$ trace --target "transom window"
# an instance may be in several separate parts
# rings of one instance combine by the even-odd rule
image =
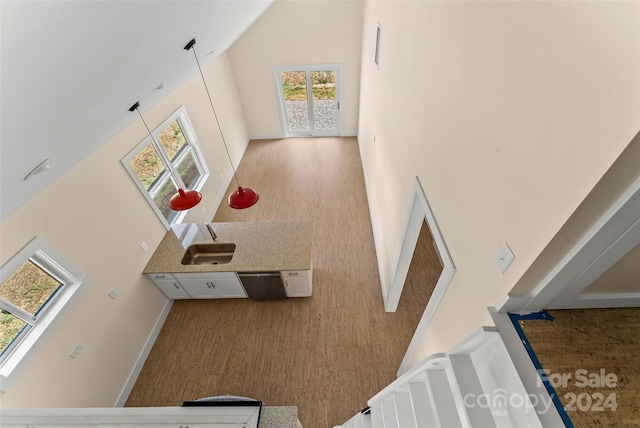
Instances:
[[[51,331],[54,322],[68,307],[76,293],[86,281],[85,276],[74,267],[41,237],[36,237],[15,256],[4,265],[0,271],[0,376],[1,390],[7,390],[8,382],[36,351],[46,335]]]
[[[209,174],[200,152],[196,137],[183,105],[169,118],[151,133],[154,138],[148,137],[144,140],[122,160],[124,165],[167,229],[171,224],[178,223],[186,213],[174,211],[169,206],[171,197],[177,192],[179,188],[200,190]]]

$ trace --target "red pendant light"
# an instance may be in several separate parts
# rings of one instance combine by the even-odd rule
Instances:
[[[194,46],[196,42],[195,37],[185,45],[184,50],[193,50],[194,55],[208,98],[211,107],[229,160],[232,168],[235,180],[238,186],[236,190],[231,193],[228,198],[228,205],[234,209],[243,209],[251,207],[258,201],[259,197],[258,193],[254,190],[250,188],[241,186],[238,179],[221,127],[214,107],[212,102],[210,93],[199,62]]]
[[[181,211],[190,209],[197,205],[202,200],[202,196],[197,190],[184,190],[180,187],[177,193],[173,195],[170,201],[170,208],[175,211]],[[152,140],[156,141],[139,110],[140,103],[138,101],[130,107],[129,111],[133,112],[134,110],[138,113]]]
[[[259,199],[259,195],[253,189],[249,188],[238,187],[236,191],[232,192],[229,196],[228,200],[228,204],[231,208],[238,209],[242,209],[250,207],[254,205]]]
[[[197,205],[202,199],[202,195],[198,191],[194,190],[188,190],[186,191],[180,188],[177,193],[173,195],[170,201],[170,208],[175,211],[181,211],[190,209]]]

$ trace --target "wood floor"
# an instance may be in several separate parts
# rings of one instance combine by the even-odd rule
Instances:
[[[397,312],[403,312],[406,305],[409,312],[422,308],[423,313],[434,290],[438,279],[443,269],[443,266],[437,252],[429,227],[425,221],[423,221],[404,285],[403,290],[398,306]],[[418,326],[416,325],[413,330]]]
[[[251,141],[238,169],[239,182],[258,191],[261,199],[253,208],[237,211],[221,205],[213,221],[309,220],[313,222],[313,297],[281,301],[253,301],[245,299],[176,301],[128,399],[127,406],[154,406],[179,405],[182,401],[223,394],[241,395],[263,400],[266,405],[298,405],[300,419],[305,428],[324,428],[342,424],[366,405],[367,400],[395,379],[398,368],[425,307],[429,287],[422,288],[415,279],[402,298],[400,309],[395,313],[384,313],[370,221],[357,142],[355,138],[322,138]],[[434,260],[434,256],[415,256],[415,260]],[[433,247],[427,244],[424,251],[433,251]]]
[[[575,427],[640,427],[640,308],[623,308],[617,309],[549,310],[555,321],[529,320],[520,323],[543,368],[549,370],[550,378],[563,405],[576,408],[567,412]],[[618,404],[617,410],[612,411],[606,400],[612,393]],[[602,381],[601,371],[610,376],[608,385]],[[583,386],[585,377],[594,379],[590,386]],[[562,374],[566,377],[566,382],[561,381]],[[581,368],[587,373],[576,373]],[[615,375],[615,388],[612,380]]]

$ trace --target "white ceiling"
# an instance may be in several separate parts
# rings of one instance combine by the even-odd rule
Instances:
[[[139,117],[127,110],[135,101],[140,101],[142,114],[195,74],[197,69],[192,53],[182,49],[191,38],[197,38],[196,51],[203,66],[229,47],[268,7],[272,0],[248,1],[201,0],[197,1],[48,1],[1,1],[1,43],[0,206],[1,219],[5,218],[84,158]],[[51,158],[49,171],[25,181],[24,177],[45,158]],[[164,89],[153,92],[163,81]]]

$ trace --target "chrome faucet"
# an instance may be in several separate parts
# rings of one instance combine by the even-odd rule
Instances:
[[[213,241],[215,242],[217,238],[217,236],[213,230],[209,223],[205,223],[206,227],[208,230],[210,234]]]

